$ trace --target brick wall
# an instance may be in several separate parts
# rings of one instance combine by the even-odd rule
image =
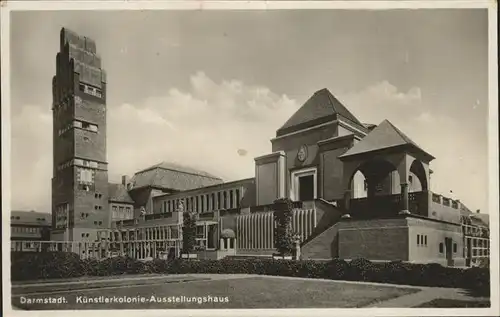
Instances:
[[[330,259],[338,257],[339,248],[338,239],[338,224],[335,224],[327,229],[310,241],[304,245],[301,249],[301,255],[302,259],[317,259],[319,260]]]
[[[317,166],[319,165],[320,158],[318,154],[319,150],[317,143],[322,140],[334,137],[337,135],[337,123],[332,123],[327,125],[297,133],[292,135],[272,140],[272,152],[280,151],[284,151],[286,155],[286,173],[288,174],[290,170],[308,167]],[[306,159],[302,162],[298,160],[297,155],[299,150],[302,145],[306,145],[308,154]],[[290,190],[290,178],[286,176],[286,182],[285,191],[287,194]],[[318,195],[320,192],[318,189]],[[318,188],[320,188],[318,183]]]
[[[346,152],[349,147],[341,147],[343,148],[334,149],[326,151],[321,154],[321,164],[322,168],[321,177],[321,183],[320,188],[322,188],[322,198],[327,199],[325,200],[339,199],[343,197],[345,190],[342,185],[343,177],[343,163],[337,157]]]
[[[102,91],[102,97],[93,96],[80,91],[80,72],[85,78],[88,69],[70,58],[64,31],[61,32],[61,52],[56,55],[56,75],[53,81],[53,89],[54,121],[53,125],[54,141],[54,177],[52,185],[53,209],[60,203],[69,203],[69,229],[63,236],[68,239],[82,240],[81,230],[88,231],[94,233],[110,226],[110,214],[108,202],[108,180],[106,158],[106,85],[102,77],[97,78],[103,82],[98,83]],[[60,164],[76,158],[99,162],[98,167],[95,171],[94,184],[86,189],[78,183],[79,167],[75,166],[67,166],[59,172],[57,168]],[[80,121],[97,125],[97,132],[92,132],[81,128],[73,127],[60,136],[59,130],[72,126],[74,120]],[[95,51],[95,44],[89,46]]]
[[[258,194],[257,195],[258,198],[257,205],[265,205],[273,203],[278,197],[278,182],[277,175],[278,163],[276,162],[258,165],[256,168],[256,176],[258,180],[257,189]]]
[[[451,238],[451,255],[456,266],[465,261],[463,245],[463,238],[460,226],[446,223],[442,223],[423,219],[409,219],[409,259],[413,262],[424,263],[429,262],[447,264],[445,238]],[[456,253],[453,249],[453,244],[456,244]],[[442,244],[443,252],[440,252],[440,244]],[[422,237],[426,237],[424,240],[422,244]]]
[[[406,261],[409,259],[408,248],[408,226],[405,219],[392,219],[384,220],[380,219],[378,220],[356,221],[355,220],[347,221],[343,221],[339,223],[339,257],[345,259],[365,258],[371,260],[401,260]]]

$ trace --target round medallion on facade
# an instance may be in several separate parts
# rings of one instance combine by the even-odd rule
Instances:
[[[297,157],[300,162],[304,162],[306,159],[308,154],[307,150],[307,146],[306,145],[302,145],[299,150],[297,156]]]

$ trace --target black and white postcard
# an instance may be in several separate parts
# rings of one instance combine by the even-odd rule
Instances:
[[[498,103],[496,7],[492,1],[369,1],[365,2],[207,1],[4,1],[1,8],[3,302],[5,315],[64,316],[68,313],[95,314],[212,316],[321,314],[354,316],[499,315],[498,260]]]

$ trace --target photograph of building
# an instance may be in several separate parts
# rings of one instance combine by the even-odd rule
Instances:
[[[108,183],[106,155],[106,121],[107,79],[95,41],[63,27],[60,33],[60,48],[57,54],[56,74],[53,79],[53,136],[54,148],[52,190],[52,224],[51,239],[58,249],[68,248],[84,257],[108,257],[112,255],[125,255],[139,259],[180,256],[182,241],[183,211],[197,213],[197,253],[200,258],[220,259],[229,256],[271,256],[275,251],[273,230],[274,224],[272,205],[278,198],[290,198],[295,204],[292,223],[293,230],[300,236],[301,259],[363,258],[384,261],[399,260],[420,263],[438,263],[448,266],[470,266],[480,258],[489,257],[488,224],[457,199],[452,199],[430,191],[431,174],[430,164],[435,158],[420,147],[387,119],[378,124],[361,122],[326,88],[316,91],[281,127],[277,127],[269,153],[255,158],[255,177],[226,183],[219,177],[181,165],[164,162],[146,168],[129,177],[123,175],[121,183]]]
[[[177,309],[367,308],[372,307],[439,308],[447,307],[496,308],[490,282],[496,275],[495,230],[498,213],[491,201],[492,147],[490,114],[492,109],[488,30],[491,12],[483,8],[421,10],[406,2],[407,10],[380,9],[194,10],[155,9],[159,2],[144,4],[150,10],[123,9],[83,11],[68,4],[68,10],[11,10],[2,26],[7,32],[9,76],[10,146],[6,157],[10,158],[9,219],[11,308],[24,310]]]

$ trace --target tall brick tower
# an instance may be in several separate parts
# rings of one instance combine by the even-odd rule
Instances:
[[[98,231],[104,231],[110,227],[110,216],[108,202],[108,181],[106,149],[106,73],[101,67],[101,60],[96,51],[95,41],[64,28],[60,31],[60,49],[56,58],[56,74],[53,78],[52,86],[53,94],[53,167],[52,190],[52,221],[53,231],[51,239],[59,241],[95,241],[99,239]]]

